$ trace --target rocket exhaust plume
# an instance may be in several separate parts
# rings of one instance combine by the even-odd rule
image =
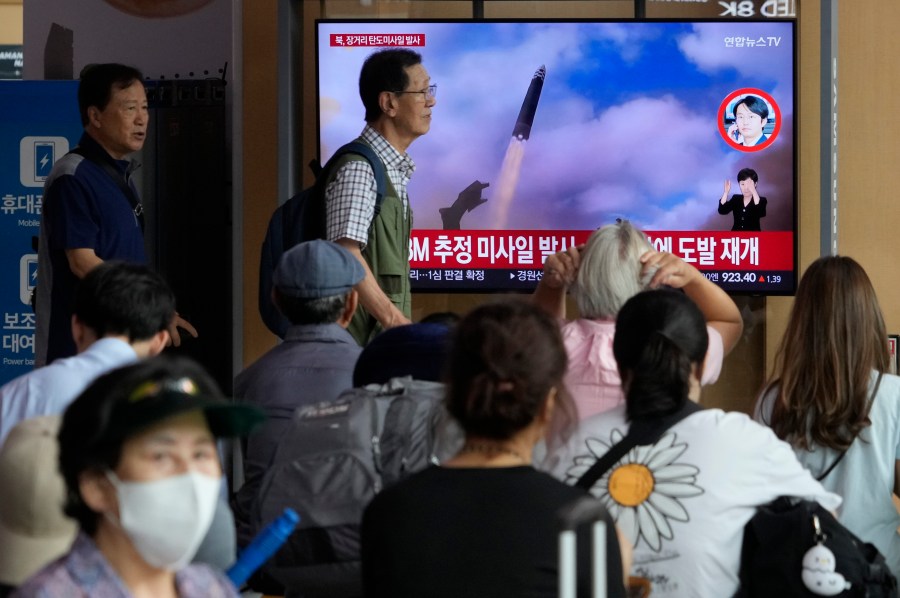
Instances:
[[[540,97],[546,73],[546,69],[543,64],[535,73],[530,84],[513,129],[511,139],[501,169],[492,203],[494,208],[494,224],[493,228],[502,230],[507,227],[509,211],[518,181],[525,148],[525,142],[529,139],[535,114]]]

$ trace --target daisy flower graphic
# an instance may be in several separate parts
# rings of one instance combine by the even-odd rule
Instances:
[[[676,433],[669,432],[652,445],[634,447],[593,486],[592,493],[602,500],[613,519],[635,547],[641,538],[656,552],[660,551],[663,539],[670,540],[674,537],[669,520],[685,522],[689,520],[688,512],[681,503],[685,499],[702,494],[704,490],[695,484],[699,469],[692,465],[675,462],[687,448],[686,442],[676,443]],[[595,437],[584,440],[588,453],[576,455],[572,466],[566,472],[567,481],[571,483],[580,478],[598,459],[624,437],[620,430],[612,430],[608,443]]]

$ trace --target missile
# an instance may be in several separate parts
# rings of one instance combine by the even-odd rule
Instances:
[[[546,69],[543,64],[535,73],[529,86],[512,132],[512,136],[520,140],[525,140],[529,139],[532,126],[535,114],[540,97],[546,73]]]

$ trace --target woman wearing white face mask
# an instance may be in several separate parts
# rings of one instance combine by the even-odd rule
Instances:
[[[209,376],[195,362],[182,358],[159,357],[114,371],[96,380],[65,412],[59,435],[61,471],[67,486],[66,513],[78,521],[81,529],[69,553],[46,567],[20,587],[15,596],[87,596],[107,598],[236,597],[238,593],[223,574],[203,565],[188,565],[211,523],[220,489],[222,474],[214,438],[244,434],[264,417],[253,407],[226,402]]]

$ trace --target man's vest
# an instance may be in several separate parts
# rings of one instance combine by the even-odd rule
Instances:
[[[387,186],[379,214],[374,219],[370,227],[367,245],[362,254],[369,266],[379,286],[389,299],[407,318],[411,318],[411,297],[409,273],[409,241],[412,224],[412,210],[410,205],[405,218],[402,202],[389,177],[387,177]],[[381,324],[359,304],[348,330],[360,345],[364,346],[382,330]],[[348,154],[339,161],[332,172],[336,174],[339,169],[349,161],[361,159],[358,155]]]

